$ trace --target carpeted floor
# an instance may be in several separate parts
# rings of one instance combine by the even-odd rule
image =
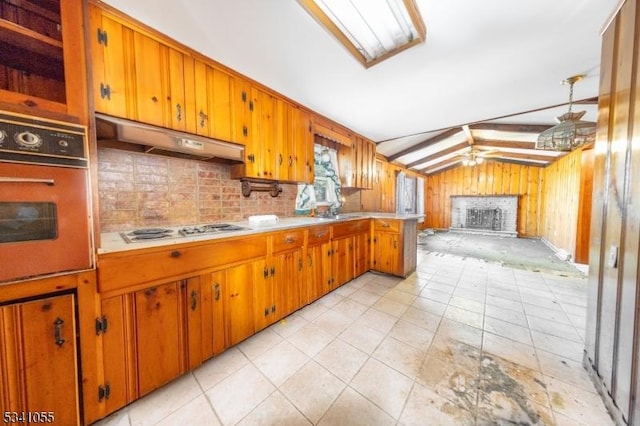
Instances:
[[[499,262],[506,266],[533,271],[544,271],[568,276],[585,275],[571,263],[559,259],[550,248],[539,239],[503,237],[482,235],[477,235],[443,231],[434,233],[424,231],[418,234],[418,249],[425,252],[434,253],[452,254],[460,256],[482,259],[493,262]]]

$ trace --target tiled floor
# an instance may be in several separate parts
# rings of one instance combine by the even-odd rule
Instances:
[[[405,280],[368,273],[229,350],[195,370],[107,418],[99,425],[214,425],[218,424],[265,425],[450,425],[528,424],[565,425],[604,425],[613,424],[581,364],[585,324],[586,280],[514,269],[474,259],[434,253],[419,253],[418,271]]]

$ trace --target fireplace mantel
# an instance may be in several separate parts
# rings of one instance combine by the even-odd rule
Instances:
[[[451,195],[451,222],[450,231],[517,237],[517,219],[519,195]]]

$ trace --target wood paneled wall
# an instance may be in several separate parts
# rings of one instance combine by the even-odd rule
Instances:
[[[619,424],[640,425],[640,295],[639,258],[640,236],[640,91],[640,0],[627,0],[603,34],[600,82],[598,129],[594,157],[593,200],[587,317],[585,366],[589,368],[600,392]]]
[[[426,215],[425,224],[426,228],[445,229],[450,227],[451,195],[518,195],[518,215],[517,228],[519,235],[528,237],[539,236],[539,228],[538,213],[540,209],[540,193],[543,169],[539,167],[491,161],[487,161],[479,165],[471,167],[461,166],[428,176],[426,180],[425,209]]]
[[[571,255],[571,259],[575,259],[580,201],[582,182],[582,149],[578,149],[563,157],[544,169],[541,195],[540,236],[551,242],[554,246],[566,251]]]

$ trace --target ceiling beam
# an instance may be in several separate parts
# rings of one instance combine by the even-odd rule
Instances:
[[[462,142],[444,150],[438,152],[422,158],[411,163],[406,164],[406,168],[411,168],[424,163],[430,161],[434,160],[440,157],[442,157],[468,147],[468,142]]]
[[[524,160],[541,161],[549,163],[561,158],[560,156],[556,157],[552,157],[543,155],[529,154],[502,152],[499,151],[491,155],[483,156],[486,159],[492,158],[493,159],[515,159]]]
[[[473,146],[474,144],[474,138],[470,129],[468,125],[463,125],[462,128],[467,139],[468,144],[469,146]]]
[[[477,146],[487,147],[504,148],[529,149],[535,149],[535,142],[521,142],[517,141],[495,140],[476,138],[474,139],[476,147]]]
[[[427,139],[397,153],[389,156],[387,156],[388,161],[390,162],[399,158],[430,146],[442,141],[460,132],[462,130],[459,128],[451,128],[431,138]]]
[[[471,130],[488,130],[508,132],[525,133],[534,133],[538,134],[552,127],[551,125],[516,124],[492,123],[477,123],[470,126]]]
[[[461,157],[456,157],[450,161],[440,165],[432,166],[420,170],[418,171],[427,174],[431,174],[433,173],[442,171],[447,170],[454,167],[460,163],[461,159]]]

